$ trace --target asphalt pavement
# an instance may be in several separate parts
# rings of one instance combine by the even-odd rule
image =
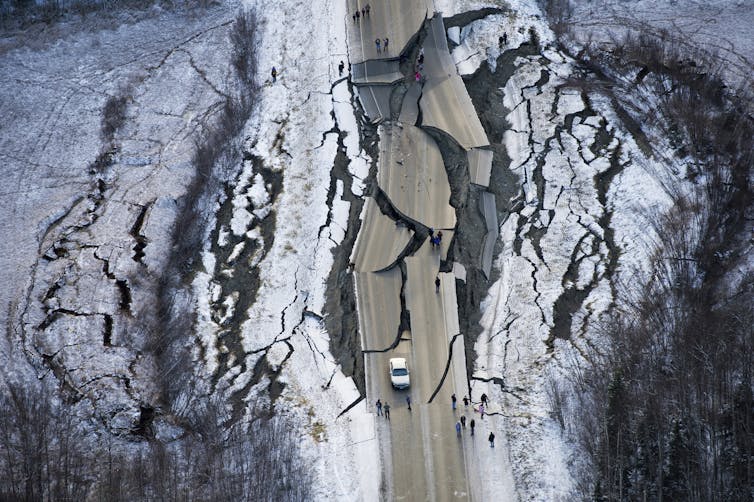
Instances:
[[[347,28],[349,36],[349,58],[352,64],[360,63],[364,61],[378,59],[396,59],[420,29],[426,18],[434,12],[431,0],[347,0],[348,11]],[[353,15],[357,10],[361,11],[367,5],[371,6],[369,16],[360,16],[359,21],[354,20]],[[384,51],[384,41],[387,37],[389,47]],[[375,42],[378,37],[381,41],[379,51]]]
[[[373,197],[365,197],[365,202],[362,214],[362,226],[353,249],[351,259],[355,271],[362,272],[376,272],[388,269],[393,265],[409,243],[413,235],[413,231],[383,214],[375,201]]]
[[[467,150],[476,147],[489,146],[489,141],[461,77],[457,73],[452,57],[448,50],[443,21],[438,14],[430,22],[430,28],[424,43],[425,54],[424,71],[424,84],[420,104],[422,115],[422,126],[437,129],[444,132],[451,137],[462,147]]]
[[[413,227],[444,231],[441,246],[432,246],[428,238],[412,255],[403,257],[414,234],[382,213],[373,198],[367,198],[362,215],[362,225],[351,258],[355,280],[359,326],[365,361],[367,399],[373,408],[377,398],[391,406],[391,419],[376,415],[379,448],[383,465],[382,480],[383,494],[393,500],[437,500],[480,499],[475,474],[469,471],[470,437],[467,429],[457,436],[454,424],[465,412],[461,400],[468,390],[463,338],[459,333],[455,273],[440,273],[440,263],[447,255],[457,222],[454,209],[450,204],[450,186],[440,150],[433,138],[422,128],[429,127],[445,131],[467,150],[489,144],[487,138],[448,51],[441,17],[433,17],[425,44],[425,82],[411,84],[404,96],[397,122],[390,114],[391,82],[398,80],[395,58],[415,39],[432,8],[428,0],[386,0],[369,2],[371,15],[356,22],[348,15],[349,59],[352,65],[364,63],[356,68],[354,79],[366,114],[372,121],[383,121],[378,129],[379,141],[377,184],[394,210]],[[392,388],[388,372],[388,360],[392,357],[406,357],[410,369],[411,388],[399,391]],[[476,150],[470,157],[474,164],[473,179],[483,185],[489,177],[490,154]],[[411,327],[400,333],[402,304]],[[348,1],[350,14],[365,6],[367,2]],[[374,38],[390,38],[388,52],[382,43],[378,53]],[[457,394],[458,411],[451,408],[451,395]],[[411,397],[412,409],[408,411],[406,395]],[[402,267],[395,261],[402,256]]]
[[[380,187],[390,200],[397,211],[406,218],[430,228],[439,229],[453,229],[456,223],[455,210],[449,203],[451,193],[446,170],[438,146],[428,134],[415,126],[397,123],[379,126],[380,148],[377,179]]]

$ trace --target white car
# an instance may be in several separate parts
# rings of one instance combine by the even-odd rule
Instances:
[[[391,358],[389,361],[389,368],[391,383],[395,389],[407,389],[410,385],[410,381],[409,372],[405,358]]]

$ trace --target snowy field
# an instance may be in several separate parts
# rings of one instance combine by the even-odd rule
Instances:
[[[338,63],[346,58],[346,1],[247,0],[213,6],[199,15],[154,11],[152,16],[113,27],[83,28],[73,20],[47,32],[14,35],[0,40],[0,101],[5,119],[0,126],[0,154],[7,180],[2,191],[0,316],[10,336],[0,338],[0,361],[5,379],[24,380],[60,371],[88,400],[80,406],[113,431],[129,430],[138,419],[140,406],[158,399],[153,362],[141,353],[146,341],[138,318],[142,308],[152,298],[139,288],[139,278],[162,271],[178,201],[191,181],[195,137],[217,114],[229,77],[228,32],[239,8],[253,8],[260,18],[259,80],[263,85],[252,115],[242,134],[243,150],[249,154],[232,182],[230,215],[222,221],[218,201],[215,240],[205,244],[202,268],[193,279],[199,328],[194,351],[195,371],[208,387],[255,407],[267,405],[268,375],[254,382],[254,369],[263,358],[285,388],[275,402],[277,412],[293,416],[300,426],[300,442],[316,474],[316,500],[379,500],[380,492],[374,418],[364,401],[340,414],[361,397],[354,382],[344,375],[329,349],[330,335],[324,327],[326,282],[333,263],[332,250],[345,238],[351,197],[362,197],[372,158],[362,149],[358,111],[347,80],[338,76]],[[572,500],[574,487],[569,470],[579,463],[578,453],[552,412],[551,382],[572,379],[584,362],[586,349],[599,344],[590,331],[613,300],[614,287],[642,269],[651,238],[644,215],[670,204],[661,183],[680,167],[646,155],[623,126],[608,101],[562,86],[575,69],[572,61],[553,47],[554,38],[533,1],[498,2],[504,10],[461,28],[454,54],[461,75],[471,75],[483,64],[495,65],[499,55],[528,41],[533,27],[544,47],[541,55],[517,58],[501,93],[510,128],[501,138],[520,184],[500,229],[502,243],[495,264],[498,275],[480,306],[482,332],[475,346],[474,398],[486,392],[493,400],[489,411],[514,467],[515,487],[504,487],[481,472],[480,479],[498,492],[516,492],[522,500]],[[638,2],[576,2],[577,36],[608,40],[611,33],[643,25],[718,52],[729,64],[733,80],[752,76],[754,5],[744,1],[642,0]],[[237,341],[228,341],[226,327],[245,292],[220,285],[233,274],[245,246],[257,246],[244,264],[259,271],[256,299],[244,314]],[[109,97],[127,94],[126,121],[113,140],[117,147],[108,170],[98,172],[96,160],[111,150],[101,133],[102,111]],[[449,16],[498,3],[436,0],[436,9]],[[332,169],[339,154],[347,158],[347,177],[337,177]],[[266,176],[282,177],[278,193]],[[506,49],[497,44],[500,32],[509,35]],[[274,240],[264,232],[274,215]],[[505,387],[482,381],[502,377]],[[272,66],[280,72],[274,84],[269,77]]]
[[[63,23],[47,32],[4,38],[0,69],[7,77],[0,88],[0,102],[5,113],[0,151],[7,179],[3,193],[2,245],[2,318],[17,337],[3,340],[3,366],[10,375],[29,370],[42,371],[41,357],[52,356],[93,399],[101,398],[102,414],[111,414],[113,428],[127,427],[138,411],[138,403],[152,401],[154,389],[150,382],[149,362],[139,357],[139,348],[144,342],[134,317],[142,301],[138,288],[130,285],[144,270],[159,271],[165,256],[176,202],[193,174],[190,163],[194,132],[212,119],[228,67],[213,56],[223,50],[235,10],[220,6],[201,16],[164,15],[113,28],[82,30],[78,22]],[[120,147],[114,152],[101,135],[102,110],[109,97],[128,95],[126,122],[115,141]],[[140,241],[148,244],[143,258],[133,249]],[[111,163],[111,168],[102,172],[96,159]],[[132,396],[123,379],[135,378]],[[210,62],[196,68],[195,60]]]
[[[359,397],[354,384],[342,375],[328,349],[329,338],[322,324],[325,284],[332,262],[331,249],[344,237],[349,205],[340,198],[345,186],[330,176],[340,137],[355,174],[353,189],[358,192],[367,159],[361,151],[347,80],[336,81],[338,62],[346,56],[344,3],[276,2],[229,3],[185,15],[154,10],[154,15],[112,28],[81,29],[82,23],[73,20],[26,40],[24,33],[4,41],[0,70],[11,76],[0,89],[5,117],[0,149],[8,178],[3,196],[2,242],[3,318],[17,336],[3,339],[0,354],[7,379],[22,379],[48,375],[43,359],[68,373],[71,385],[88,397],[85,407],[113,431],[127,431],[138,421],[140,405],[156,401],[152,362],[140,352],[146,342],[138,318],[147,296],[139,289],[139,276],[159,274],[164,265],[177,203],[193,175],[191,161],[198,132],[211,123],[225,94],[229,70],[229,29],[239,8],[254,8],[260,20],[259,75],[262,91],[244,135],[243,149],[261,160],[266,170],[283,174],[283,189],[272,206],[271,188],[247,160],[234,181],[231,217],[218,234],[218,248],[240,235],[250,244],[260,239],[259,224],[273,212],[277,223],[273,243],[266,243],[265,257],[247,262],[259,269],[258,299],[248,312],[240,340],[248,360],[239,361],[230,356],[221,365],[217,356],[229,350],[221,338],[223,319],[212,316],[213,307],[222,304],[231,317],[239,292],[223,297],[212,272],[228,273],[242,249],[234,249],[225,268],[211,253],[204,253],[204,270],[194,280],[198,301],[197,373],[221,390],[263,408],[267,379],[250,386],[253,365],[264,355],[272,369],[286,361],[278,380],[287,386],[276,404],[281,412],[298,418],[302,445],[316,472],[318,498],[376,498],[375,464],[355,460],[375,457],[373,424],[362,403],[345,416],[338,415]],[[114,139],[117,149],[106,172],[97,172],[95,161],[109,147],[100,136],[103,109],[109,96],[128,95],[126,123]],[[269,77],[273,64],[280,71],[276,84]]]
[[[617,0],[576,0],[572,2],[574,7],[570,22],[579,41],[592,40],[610,45],[628,31],[644,30],[687,50],[701,49],[722,63],[735,85],[751,86],[751,77],[754,66],[754,3],[744,0],[641,0],[629,2]]]

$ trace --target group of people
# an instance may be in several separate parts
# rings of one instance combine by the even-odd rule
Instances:
[[[488,403],[488,397],[484,392],[481,396],[481,402],[478,408],[474,408],[474,411],[479,411],[481,417],[483,420],[485,407]],[[466,415],[461,415],[461,416],[455,425],[457,436],[460,437],[462,429],[466,428]],[[457,398],[455,394],[451,394],[451,402],[452,410],[455,412],[457,408]],[[469,423],[470,435],[474,437],[475,427],[475,421],[473,417]],[[489,442],[491,447],[494,447],[495,434],[491,431],[488,437]],[[466,396],[462,398],[465,409],[471,402],[467,396]]]
[[[352,17],[354,21],[355,22],[359,22],[362,18],[366,18],[369,17],[370,12],[371,8],[369,4],[366,4],[361,10],[357,9],[355,12]]]
[[[390,420],[390,410],[391,408],[389,403],[382,403],[380,398],[375,403],[376,410],[378,416],[384,416],[386,420]],[[405,399],[406,401],[408,411],[412,411],[411,404],[411,399],[408,394]]]
[[[378,416],[384,416],[388,421],[390,418],[390,408],[391,410],[390,404],[386,402],[384,406],[380,399],[378,399],[375,404]]]
[[[390,420],[390,410],[391,408],[389,403],[382,403],[381,399],[378,399],[375,404],[376,410],[378,416],[384,416],[386,420]],[[457,436],[460,437],[462,430],[466,428],[467,420],[465,415],[461,415],[455,425]],[[481,396],[481,402],[478,409],[474,410],[480,412],[482,420],[484,417],[484,408],[487,404],[487,395],[483,393]],[[476,424],[474,418],[470,418],[469,425],[470,435],[474,437]],[[451,396],[451,402],[452,410],[455,412],[457,408],[457,398],[454,392]],[[494,447],[494,441],[495,437],[494,432],[490,432],[488,439],[491,447]],[[411,404],[411,397],[408,395],[405,397],[408,411],[412,411]],[[469,398],[465,395],[462,400],[465,408],[470,404]]]
[[[442,231],[438,231],[436,235],[433,229],[430,228],[430,242],[433,248],[437,246],[440,246],[442,239],[442,235],[443,237]]]
[[[378,54],[382,52],[387,53],[388,52],[389,40],[387,37],[381,40],[378,36],[375,41],[376,49]]]

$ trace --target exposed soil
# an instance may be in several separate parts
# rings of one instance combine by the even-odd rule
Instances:
[[[341,243],[333,250],[334,260],[327,282],[324,323],[330,338],[330,351],[341,366],[342,373],[352,377],[361,394],[366,395],[365,385],[364,362],[358,328],[358,320],[353,276],[349,266],[350,255],[361,225],[360,216],[364,202],[362,198],[353,195],[351,189],[353,180],[348,168],[350,161],[345,153],[343,142],[343,133],[339,131],[338,150],[331,172],[331,180],[341,180],[344,184],[343,198],[351,203],[345,236]],[[366,120],[357,100],[354,99],[354,107],[361,134],[361,148],[370,155],[373,160],[366,186],[366,192],[370,194],[375,191],[376,162],[378,157],[377,136],[377,127]]]
[[[455,236],[448,254],[448,268],[453,261],[463,264],[467,273],[466,282],[457,280],[458,311],[460,328],[465,337],[466,365],[471,377],[477,356],[474,350],[474,345],[481,330],[479,323],[481,317],[480,304],[487,294],[489,287],[499,276],[499,270],[493,267],[489,281],[480,268],[480,247],[486,231],[486,226],[479,208],[481,193],[486,190],[495,195],[498,223],[502,223],[510,214],[520,189],[519,177],[510,170],[510,159],[502,142],[503,134],[509,126],[505,118],[509,112],[503,105],[503,88],[515,70],[513,63],[517,57],[526,57],[537,53],[537,47],[525,43],[520,48],[504,52],[498,58],[496,72],[492,72],[485,62],[476,73],[465,79],[467,90],[490,141],[490,149],[494,152],[492,170],[488,189],[470,183],[465,152],[460,159],[458,152],[453,152],[446,142],[439,142],[448,173],[452,191],[451,203],[455,207],[458,221]],[[498,237],[493,255],[498,255],[501,251],[502,244]]]

